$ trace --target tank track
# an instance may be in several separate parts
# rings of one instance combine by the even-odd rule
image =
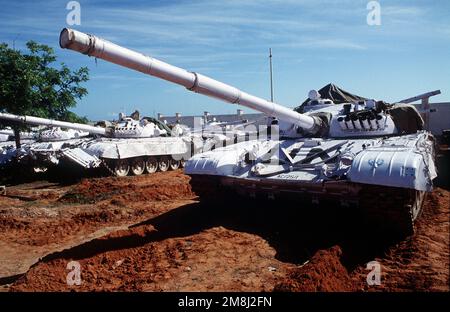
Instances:
[[[191,186],[191,190],[200,198],[204,201],[216,201],[225,198],[229,192],[228,188],[222,185],[221,184],[219,178],[215,176],[191,176],[190,184]]]
[[[420,214],[425,197],[419,198],[417,192],[413,190],[400,188],[367,185],[362,188],[359,194],[359,207],[365,219],[365,224],[370,232],[379,233],[384,233],[403,238],[414,234],[415,230],[414,222]],[[415,214],[412,209],[417,204],[419,211]]]
[[[361,219],[361,225],[364,232],[372,234],[379,234],[384,237],[403,239],[413,234],[415,230],[414,222],[417,218],[420,212],[414,215],[412,208],[417,198],[417,194],[414,190],[390,187],[359,184],[360,189],[357,200],[357,210]],[[236,193],[220,183],[219,177],[211,176],[191,176],[190,184],[193,192],[203,201],[219,201],[234,198]],[[420,210],[424,200],[424,196],[418,204]]]
[[[105,159],[101,159],[101,166],[102,164],[107,171],[108,171],[111,176],[116,176],[116,174],[113,169],[109,166],[107,161]]]

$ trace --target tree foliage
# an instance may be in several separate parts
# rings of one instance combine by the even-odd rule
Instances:
[[[76,101],[86,95],[89,91],[80,85],[89,80],[88,68],[82,67],[77,70],[73,71],[62,62],[59,68],[52,65],[57,61],[53,48],[29,40],[26,45],[28,50],[26,53],[11,48],[6,44],[0,43],[0,111],[21,115],[29,115],[46,118],[75,122],[87,122],[87,118],[78,116],[68,109],[76,106]]]

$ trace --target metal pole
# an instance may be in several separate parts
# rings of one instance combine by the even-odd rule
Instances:
[[[422,98],[421,105],[422,103],[422,109],[424,112],[423,116],[424,122],[424,126],[426,130],[430,130],[430,112],[429,97],[425,97],[427,98]]]
[[[273,75],[272,58],[272,50],[273,49],[269,48],[269,53],[270,69],[270,82],[271,98],[271,102],[275,101],[274,100],[273,89]]]

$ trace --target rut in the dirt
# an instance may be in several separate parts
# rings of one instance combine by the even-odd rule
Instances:
[[[21,227],[3,233],[14,233],[15,237],[27,237],[31,241],[49,239],[54,227],[61,228],[55,242],[71,235],[72,229],[80,233],[111,224],[136,220],[135,225],[126,230],[117,231],[61,252],[50,254],[35,265],[10,288],[15,291],[41,290],[64,291],[81,290],[169,291],[173,290],[318,291],[393,290],[448,290],[448,241],[448,196],[448,191],[439,189],[428,199],[422,216],[419,220],[418,234],[411,239],[399,242],[376,236],[360,235],[355,211],[339,209],[333,205],[313,206],[300,202],[276,201],[258,201],[236,198],[218,202],[192,202],[193,195],[189,188],[189,178],[178,172],[169,172],[152,177],[106,178],[86,180],[69,187],[59,196],[33,201],[35,215],[24,215],[17,219],[25,222]],[[366,262],[378,260],[383,266],[383,286],[370,288],[366,284]],[[67,264],[71,259],[81,263],[83,284],[78,287],[69,287],[66,282]],[[155,196],[145,185],[163,185],[169,189],[163,197]],[[36,220],[51,222],[45,230],[37,231]],[[35,217],[44,212],[58,211],[60,217]],[[15,205],[28,205],[18,199],[7,199]],[[6,209],[7,220],[14,215],[14,210]],[[34,231],[36,237],[28,236]],[[54,206],[48,211],[49,203]],[[167,200],[173,196],[177,200]]]
[[[179,207],[134,226],[127,231],[118,232],[59,253],[53,254],[47,257],[14,285],[13,290],[45,289],[52,290],[68,290],[64,278],[66,271],[63,264],[75,259],[88,268],[88,280],[80,290],[98,290],[102,289],[121,290],[175,290],[169,286],[171,281],[177,281],[186,286],[182,290],[202,289],[207,290],[211,287],[220,290],[271,290],[283,280],[286,272],[309,260],[319,251],[336,245],[341,246],[344,256],[333,254],[335,261],[328,263],[329,269],[324,270],[320,269],[318,275],[324,276],[316,290],[355,290],[354,285],[336,283],[332,287],[324,286],[332,276],[326,270],[340,270],[333,264],[339,264],[345,272],[362,262],[366,262],[383,253],[383,246],[373,249],[364,247],[367,243],[365,239],[355,240],[351,231],[345,230],[352,221],[351,216],[346,214],[342,216],[333,208],[309,207],[305,210],[287,206],[281,208],[284,213],[274,213],[281,210],[268,203],[244,200],[239,204],[221,203],[207,204],[197,203]],[[105,273],[104,257],[128,264],[118,272]],[[217,253],[227,253],[223,248],[229,248],[233,251],[231,255],[220,255],[215,265],[203,253],[206,248],[217,257]],[[148,272],[149,279],[131,286],[119,282],[133,278],[141,279]],[[203,278],[204,284],[194,286],[197,271],[206,272],[210,279]],[[183,257],[177,259],[176,253],[170,251],[174,244],[181,244]],[[252,276],[250,285],[265,285],[256,289],[239,284],[239,280],[245,280]],[[198,254],[191,249],[185,250],[184,241],[190,241],[193,247],[198,245]],[[216,276],[220,270],[217,266],[230,266],[230,272],[223,272],[224,276]],[[224,280],[224,286],[217,286],[217,279]],[[95,272],[96,268],[105,274],[104,278]],[[145,267],[144,273],[132,268]],[[196,267],[196,272],[189,271],[192,267]],[[254,255],[249,261],[247,254]],[[246,242],[237,244],[235,240]],[[168,263],[161,267],[158,263]],[[317,265],[313,263],[314,270]],[[275,289],[281,290],[281,286]]]

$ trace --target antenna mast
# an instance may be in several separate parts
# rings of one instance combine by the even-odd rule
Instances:
[[[271,102],[275,101],[274,100],[273,91],[273,76],[272,59],[272,50],[273,49],[269,48],[269,54],[270,72],[270,84],[271,98]]]

